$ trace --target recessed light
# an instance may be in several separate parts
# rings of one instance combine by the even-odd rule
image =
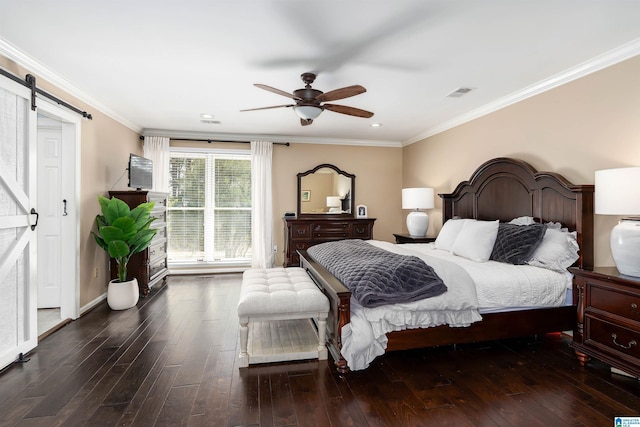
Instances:
[[[212,114],[203,113],[199,115],[203,119],[211,119],[215,116]]]
[[[380,123],[373,123],[369,126],[374,127],[380,127],[383,125]]]

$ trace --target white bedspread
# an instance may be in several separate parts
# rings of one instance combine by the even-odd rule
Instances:
[[[433,244],[406,244],[407,249],[423,254],[452,262],[464,268],[474,280],[479,304],[479,308],[482,313],[493,311],[504,311],[504,309],[512,309],[528,307],[556,307],[564,305],[566,296],[566,289],[572,287],[572,275],[568,272],[564,274],[543,268],[526,265],[515,265],[493,261],[489,261],[482,263],[475,262],[462,257],[456,256],[447,251],[435,249]]]
[[[387,342],[386,333],[411,328],[438,326],[446,324],[453,327],[464,327],[482,319],[478,311],[478,302],[473,281],[464,269],[448,261],[410,250],[402,246],[380,241],[367,241],[371,244],[396,253],[418,256],[432,266],[448,287],[448,291],[439,296],[405,304],[396,304],[372,308],[361,307],[353,297],[351,301],[351,322],[342,328],[342,340],[343,346],[341,352],[351,370],[365,369],[374,358],[385,353]]]
[[[474,262],[434,248],[432,244],[411,244],[397,245],[387,242],[368,240],[371,244],[396,253],[417,256],[432,266],[448,287],[448,291],[439,296],[411,303],[390,305],[373,308],[366,308],[359,305],[355,299],[351,298],[351,322],[342,328],[342,354],[351,370],[365,369],[378,356],[384,354],[388,341],[386,336],[388,332],[412,328],[422,328],[443,325],[454,327],[464,327],[481,320],[480,312],[504,311],[510,309],[527,307],[560,306],[565,303],[566,288],[571,285],[570,274],[566,275],[537,267],[519,266],[491,261],[483,263]]]

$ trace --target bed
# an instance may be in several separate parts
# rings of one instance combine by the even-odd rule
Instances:
[[[539,172],[526,162],[510,158],[496,158],[483,163],[472,175],[468,181],[463,181],[449,194],[439,194],[442,200],[443,223],[452,218],[467,218],[479,220],[496,220],[507,222],[519,217],[532,217],[541,223],[558,222],[571,231],[575,231],[579,252],[575,266],[585,269],[593,269],[593,185],[574,185],[558,174],[549,172]],[[576,308],[575,303],[558,307],[530,308],[514,311],[494,312],[482,314],[482,320],[471,324],[467,327],[450,327],[446,325],[389,332],[387,336],[386,351],[394,351],[527,336],[574,329],[576,324]],[[331,302],[327,327],[327,344],[338,371],[343,374],[349,371],[349,367],[341,352],[343,345],[341,331],[351,320],[351,292],[334,276],[305,250],[299,250],[301,265],[314,280]]]

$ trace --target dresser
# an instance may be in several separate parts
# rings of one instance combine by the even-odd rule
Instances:
[[[158,230],[148,248],[143,251],[132,256],[128,265],[128,274],[137,279],[141,297],[146,296],[151,288],[161,281],[165,281],[169,271],[167,265],[167,193],[163,193],[147,191],[110,191],[108,195],[123,200],[131,208],[145,202],[156,202],[150,216],[157,218],[150,226]],[[112,280],[117,277],[117,266],[112,258],[110,267]]]
[[[325,242],[347,239],[359,239],[368,240],[373,238],[373,229],[375,218],[360,219],[350,218],[335,218],[331,219],[317,218],[294,218],[284,217],[284,232],[285,252],[284,267],[295,266],[299,266],[300,262],[297,250],[306,249],[314,245]]]
[[[621,275],[615,267],[600,267],[590,271],[573,268],[568,269],[574,274],[574,296],[577,300],[578,311],[577,316],[577,325],[572,344],[582,366],[592,357],[640,378],[640,278]]]

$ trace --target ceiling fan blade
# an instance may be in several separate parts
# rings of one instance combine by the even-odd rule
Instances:
[[[357,85],[350,86],[334,90],[324,93],[314,98],[318,101],[322,102],[338,100],[350,97],[364,93],[366,90],[363,86]]]
[[[334,112],[348,115],[366,118],[373,117],[374,113],[364,110],[352,107],[340,105],[332,104],[324,104],[323,108]]]
[[[239,111],[241,112],[251,111],[260,110],[271,109],[278,108],[289,107],[293,107],[294,105],[295,104],[291,104],[287,105],[280,105],[276,106],[262,107],[250,109],[245,109]]]
[[[254,86],[283,96],[297,100],[301,100],[301,98],[289,93],[269,86],[262,84],[254,84]]]
[[[301,117],[300,121],[302,126],[306,126],[312,124],[313,120],[311,119],[302,119]]]

